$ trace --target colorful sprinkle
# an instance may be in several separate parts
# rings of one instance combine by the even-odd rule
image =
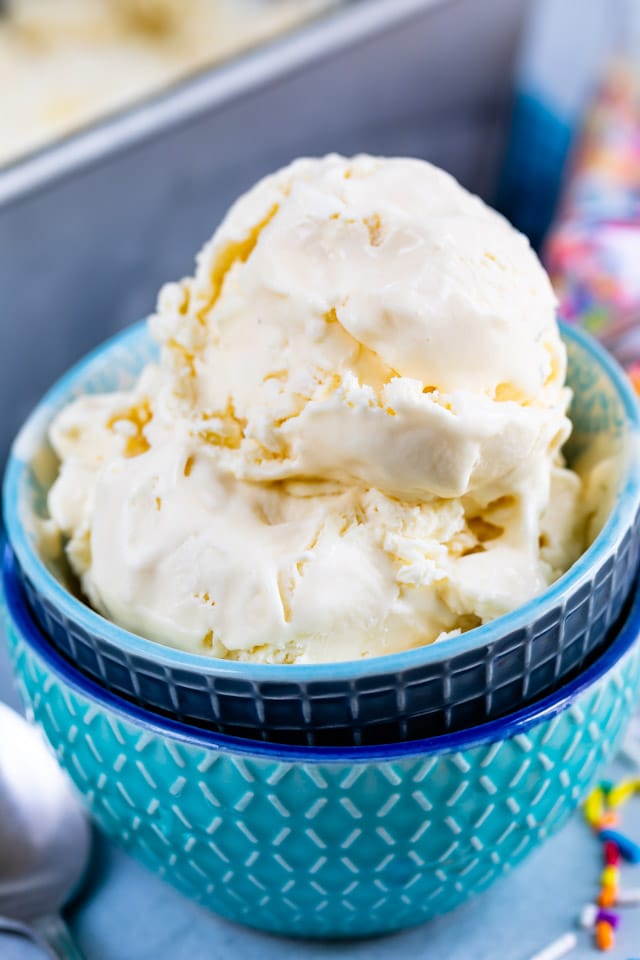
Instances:
[[[622,806],[635,793],[640,791],[640,780],[626,780],[616,784],[603,782],[589,795],[585,804],[585,818],[596,831],[602,843],[604,866],[600,878],[600,888],[596,907],[588,903],[581,912],[579,922],[581,927],[593,930],[596,946],[603,951],[611,950],[615,942],[615,932],[620,923],[620,915],[611,908],[619,906],[640,906],[640,888],[620,890],[620,864],[623,859],[634,864],[640,864],[640,845],[623,833],[613,828],[620,817],[614,808]]]
[[[616,844],[623,859],[634,864],[640,863],[640,845],[625,835],[617,831],[610,829],[605,829],[600,832],[600,837],[604,842],[611,841]]]
[[[596,830],[599,832],[612,829],[619,825],[620,821],[620,815],[614,810],[609,810],[602,815],[595,825]]]
[[[609,908],[615,906],[617,902],[617,888],[613,887],[606,887],[601,890],[597,900],[598,905],[602,908]]]
[[[621,858],[620,851],[616,843],[610,840],[606,840],[604,843],[604,856],[605,864],[609,866],[618,866]]]
[[[636,791],[636,781],[627,781],[619,784],[608,791],[606,799],[609,807],[618,807],[627,802]]]
[[[598,948],[603,951],[607,951],[612,949],[615,943],[614,929],[610,924],[602,920],[601,922],[597,923],[595,929],[595,941]]]
[[[597,905],[589,903],[585,905],[581,911],[578,920],[579,926],[584,929],[590,930],[594,928],[599,911]]]
[[[605,796],[601,787],[596,787],[587,798],[584,807],[584,812],[586,820],[591,826],[596,827],[600,823],[601,819],[605,813]]]
[[[577,942],[577,936],[573,933],[567,933],[556,940],[530,958],[530,960],[560,960],[576,948]]]
[[[633,906],[640,905],[640,888],[630,888],[632,889],[620,890],[616,900],[616,906]]]
[[[615,930],[618,928],[620,921],[619,915],[608,910],[600,909],[598,912],[596,919],[596,925],[602,922],[607,923]]]

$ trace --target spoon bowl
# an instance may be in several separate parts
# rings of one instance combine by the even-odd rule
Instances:
[[[33,925],[45,934],[56,927],[61,909],[79,887],[89,859],[91,834],[87,819],[66,776],[61,770],[37,729],[6,705],[0,703],[0,915],[11,920]]]

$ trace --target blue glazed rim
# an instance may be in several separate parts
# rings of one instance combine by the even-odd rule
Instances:
[[[182,651],[150,640],[128,631],[107,620],[64,588],[42,562],[33,548],[20,519],[20,490],[28,464],[20,450],[34,451],[31,439],[72,396],[77,379],[102,361],[103,352],[137,341],[146,334],[146,321],[141,321],[101,344],[70,369],[45,395],[26,421],[13,443],[3,483],[3,508],[6,533],[21,570],[37,592],[65,616],[92,636],[100,638],[124,653],[173,670],[193,671],[202,675],[229,676],[257,683],[268,682],[300,684],[322,681],[350,681],[360,677],[397,673],[455,657],[493,643],[506,634],[524,628],[548,609],[559,603],[569,590],[577,590],[590,575],[600,558],[606,557],[635,520],[640,497],[640,407],[626,374],[610,354],[590,336],[578,329],[559,322],[563,338],[576,343],[591,355],[613,384],[622,403],[630,435],[636,441],[629,444],[626,482],[606,523],[594,541],[569,570],[541,594],[509,613],[447,641],[443,644],[432,644],[405,651],[362,660],[339,661],[334,663],[277,665],[230,661]]]
[[[577,677],[550,695],[501,718],[456,732],[433,737],[399,743],[366,746],[326,747],[292,745],[250,740],[189,726],[174,719],[152,713],[119,697],[79,671],[55,650],[29,610],[16,570],[16,561],[9,544],[5,542],[2,557],[0,605],[4,603],[7,615],[27,645],[66,686],[125,720],[133,721],[158,736],[213,749],[279,761],[350,763],[378,760],[392,761],[419,755],[447,754],[513,738],[567,710],[585,692],[599,683],[623,659],[640,637],[640,581],[635,582],[632,601],[619,632],[601,656]]]

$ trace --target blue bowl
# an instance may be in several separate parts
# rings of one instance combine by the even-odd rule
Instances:
[[[21,695],[99,825],[128,851],[195,900],[231,920],[277,934],[316,937],[345,937],[389,933],[447,912],[504,875],[566,822],[614,751],[637,702],[640,679],[640,588],[636,591],[621,630],[600,659],[556,693],[505,718],[463,732],[401,744],[371,747],[325,748],[279,745],[233,738],[163,719],[127,702],[86,678],[56,651],[36,623],[24,599],[11,552],[5,552],[3,570],[7,638]]]
[[[47,441],[47,428],[55,412],[79,394],[126,388],[156,352],[143,323],[122,333],[82,361],[49,392],[25,424],[14,445],[5,478],[4,509],[7,532],[32,610],[53,643],[78,667],[107,688],[141,705],[186,722],[238,736],[281,742],[331,745],[391,742],[451,731],[498,717],[516,705],[531,702],[577,672],[591,654],[600,650],[630,591],[638,560],[640,526],[637,522],[640,500],[640,421],[636,399],[623,372],[591,338],[571,328],[562,330],[569,356],[568,380],[575,394],[570,454],[578,455],[593,444],[622,457],[616,503],[601,534],[573,567],[543,594],[502,618],[445,642],[382,657],[334,664],[276,666],[225,661],[175,650],[134,635],[109,622],[78,599],[64,565],[47,559],[39,551],[39,520],[46,515],[46,494],[58,467]]]

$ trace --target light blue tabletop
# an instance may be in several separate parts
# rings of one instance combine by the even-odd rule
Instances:
[[[386,938],[359,942],[319,943],[280,940],[234,926],[194,905],[98,835],[91,869],[79,902],[69,911],[69,920],[87,960],[307,960],[327,960],[334,957],[355,960],[496,960],[526,960],[549,943],[573,928],[581,907],[595,898],[601,866],[599,845],[579,816],[512,875],[506,877],[481,897],[448,916],[421,927]],[[625,909],[612,960],[640,959],[640,907]],[[38,952],[22,941],[1,940],[0,960],[40,960]],[[640,797],[624,809],[624,831],[640,839]],[[18,704],[10,684],[6,654],[0,644],[0,698]],[[570,955],[577,960],[602,956],[593,948],[589,934],[578,931],[578,948]],[[623,886],[640,888],[640,867],[624,867]],[[634,772],[628,761],[619,761],[608,773],[613,779]]]

